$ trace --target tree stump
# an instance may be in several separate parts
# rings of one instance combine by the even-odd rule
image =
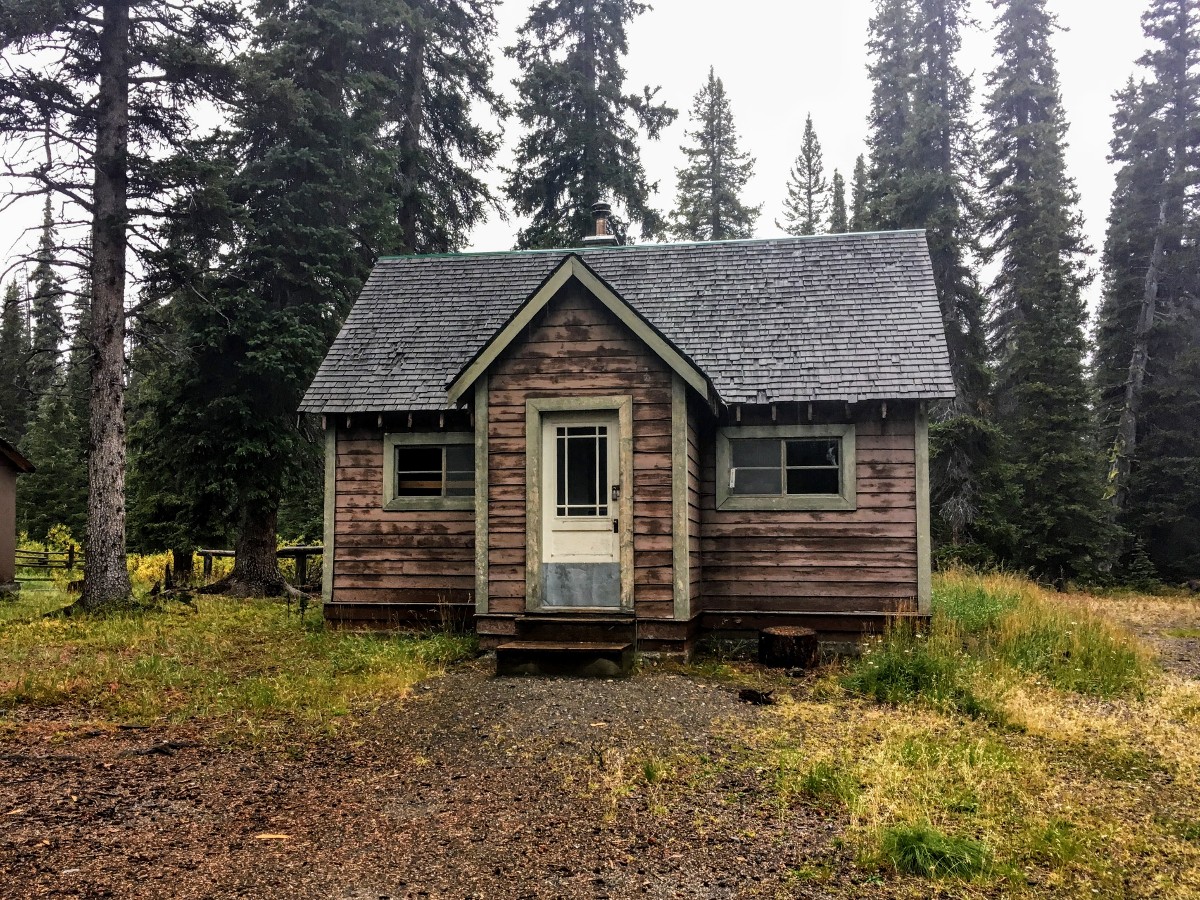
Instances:
[[[797,626],[778,626],[764,629],[760,632],[758,654],[760,663],[768,667],[781,668],[808,668],[816,664],[818,647],[817,634],[813,629]]]

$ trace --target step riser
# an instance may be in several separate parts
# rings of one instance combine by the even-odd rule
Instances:
[[[632,623],[592,623],[572,620],[554,621],[537,620],[533,621],[517,619],[517,635],[520,640],[551,641],[609,642],[631,642],[635,640],[635,629]]]
[[[525,675],[591,677],[626,677],[632,673],[634,661],[634,651],[631,647],[621,651],[603,652],[530,650],[519,648],[497,649],[496,654],[496,674],[500,676],[520,676]]]

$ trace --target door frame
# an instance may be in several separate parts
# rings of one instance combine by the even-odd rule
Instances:
[[[628,395],[528,398],[526,402],[526,610],[567,614],[584,611],[633,612],[633,492],[634,488],[632,398]],[[618,420],[618,473],[620,488],[618,504],[618,555],[620,570],[620,607],[545,607],[542,602],[543,508],[542,486],[543,458],[543,415],[561,412],[616,412]]]

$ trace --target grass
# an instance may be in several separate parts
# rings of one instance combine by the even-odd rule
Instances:
[[[194,608],[176,603],[161,609],[102,617],[38,618],[0,623],[0,715],[16,707],[70,706],[90,716],[115,723],[208,722],[231,739],[253,741],[291,729],[329,733],[352,710],[404,695],[415,682],[441,671],[443,667],[474,652],[473,638],[442,633],[405,637],[359,635],[325,629],[318,614],[302,621],[277,601],[244,601],[199,597]],[[28,611],[67,600],[31,596],[18,601]]]
[[[885,829],[880,836],[881,853],[899,872],[933,878],[948,877],[964,879],[971,878],[984,872],[990,863],[990,854],[983,844],[973,839],[957,836],[947,836],[927,824],[895,826]]]
[[[778,805],[816,805],[841,820],[841,835],[864,867],[894,878],[938,879],[926,893],[978,896],[1200,897],[1200,743],[1200,683],[1160,672],[1143,646],[1109,617],[1113,604],[1126,602],[1079,593],[1059,595],[1012,576],[951,572],[935,575],[933,616],[925,628],[897,627],[871,645],[861,659],[823,671],[765,713],[762,726],[740,737],[750,749],[746,764],[764,772],[763,789]]]

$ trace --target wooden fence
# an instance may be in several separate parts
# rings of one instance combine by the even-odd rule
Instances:
[[[311,557],[320,557],[324,550],[323,546],[318,545],[298,546],[278,548],[277,557],[282,558],[291,558],[295,560],[295,586],[302,587],[306,584],[308,577],[308,562]],[[202,558],[202,573],[205,580],[212,579],[213,558],[234,558],[237,554],[232,550],[214,550],[202,549],[194,552]]]
[[[83,566],[84,558],[83,552],[71,547],[64,551],[54,551],[46,550],[38,551],[18,549],[15,554],[15,564],[18,569],[29,569],[45,571],[45,575],[19,575],[19,581],[52,581],[54,569],[70,571]]]

